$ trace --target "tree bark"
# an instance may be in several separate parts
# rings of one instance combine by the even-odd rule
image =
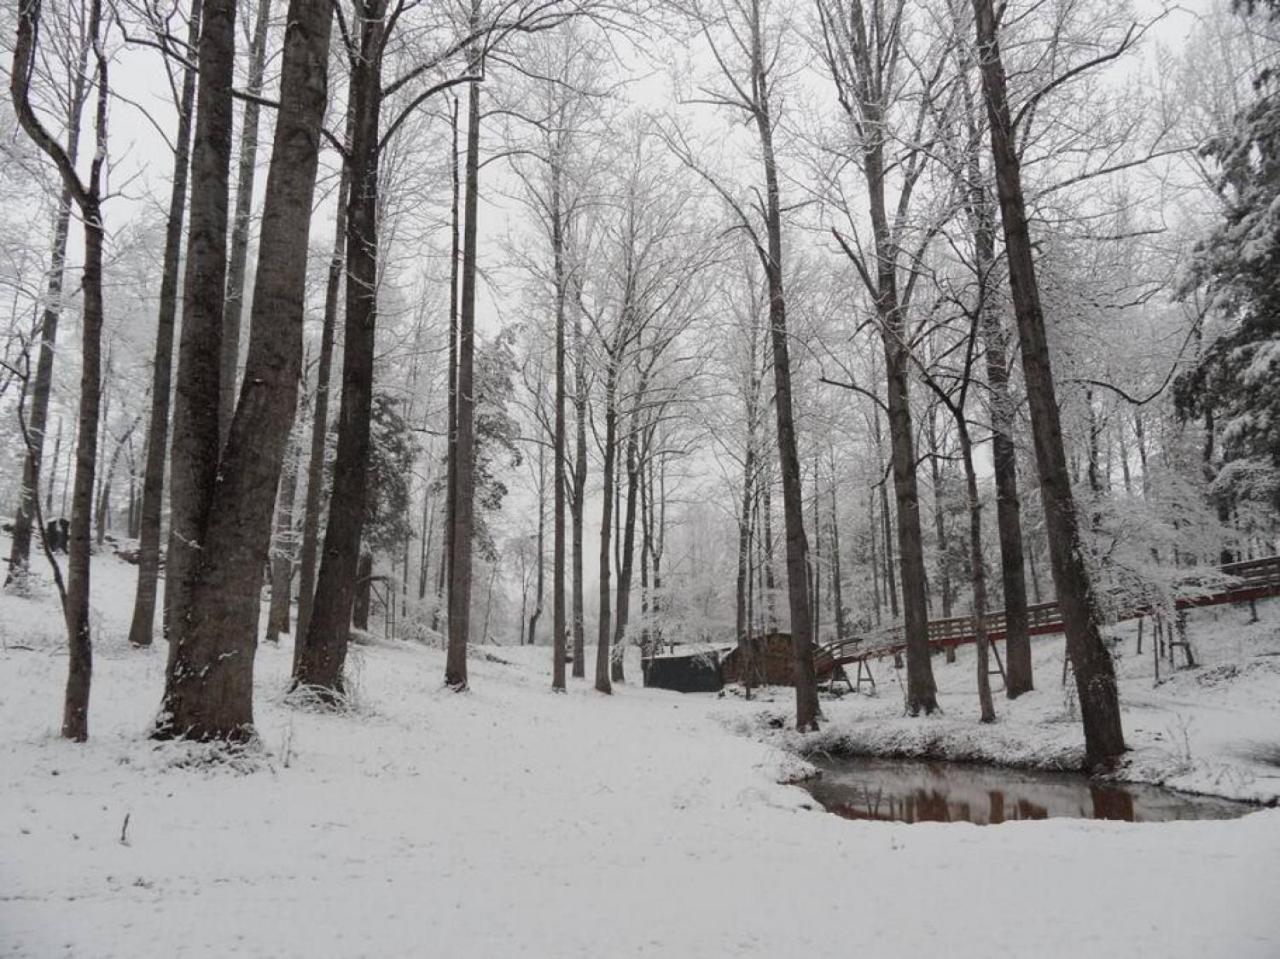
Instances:
[[[749,403],[747,413],[748,432],[743,466],[741,507],[739,516],[738,561],[736,589],[736,632],[740,670],[740,679],[746,698],[750,700],[754,677],[750,640],[751,628],[748,594],[751,576],[752,507],[755,497],[753,482],[756,470],[753,404]]]
[[[197,71],[185,68],[179,110],[169,208],[166,227],[147,439],[147,456],[143,484],[140,523],[139,570],[129,637],[132,646],[143,647],[152,645],[158,590],[165,471],[168,449],[173,353],[183,226],[186,206]],[[193,0],[188,31],[188,46],[193,49],[198,48],[202,6],[201,0]]]
[[[640,475],[637,416],[633,413],[630,419],[630,427],[627,440],[626,467],[627,486],[625,512],[622,527],[622,561],[620,565],[616,590],[616,619],[611,668],[611,679],[615,682],[625,682],[625,664],[626,634],[629,624],[630,598],[634,564],[637,494]],[[643,404],[646,388],[643,378],[635,400],[636,408]]]
[[[314,598],[327,433],[333,357],[340,289],[345,268],[345,249],[351,176],[350,164],[343,163],[339,179],[333,248],[328,267],[311,434],[299,564],[298,610],[293,665],[295,674],[308,632]],[[347,114],[344,141],[349,152],[352,145],[355,116],[350,106]]]
[[[474,387],[474,354],[478,224],[480,95],[479,84],[473,82],[468,89],[468,126],[465,183],[465,225],[463,238],[457,382],[456,469],[452,518],[449,605],[449,637],[445,674],[445,684],[458,691],[467,689],[467,648],[470,630],[472,575],[472,545],[475,476]],[[471,15],[472,31],[478,30],[480,22],[480,0],[472,0]],[[482,54],[477,46],[470,59],[471,71],[478,73],[482,65]]]
[[[835,459],[833,450],[832,461],[832,483],[830,489],[831,513],[831,588],[834,610],[834,618],[837,641],[842,641],[848,634],[843,596],[840,546],[839,541],[839,523],[835,476]]]
[[[605,430],[603,443],[602,484],[603,491],[599,557],[598,628],[595,673],[595,690],[607,694],[612,693],[610,663],[611,614],[610,605],[611,556],[610,549],[614,496],[617,419],[616,401],[617,359],[612,352],[608,356],[605,389]]]
[[[271,596],[266,636],[267,642],[278,643],[280,634],[290,632],[290,609],[294,563],[294,509],[301,444],[295,441],[290,444],[292,448],[289,465],[282,471],[278,496],[274,543],[271,550],[270,592]]]
[[[1067,469],[1051,365],[1022,190],[1019,158],[1016,150],[992,0],[973,0],[981,67],[1018,331],[1054,579],[1076,683],[1084,729],[1087,761],[1094,768],[1115,762],[1125,750],[1113,664],[1100,636],[1100,617],[1081,551],[1078,521]]]
[[[586,488],[588,473],[586,420],[587,416],[587,379],[585,346],[580,309],[574,315],[575,370],[574,381],[575,434],[575,453],[571,499],[572,553],[572,586],[573,652],[572,675],[576,678],[585,678],[584,523]]]
[[[281,72],[280,105],[266,186],[244,382],[221,463],[207,523],[208,528],[183,643],[172,643],[164,707],[155,735],[239,741],[253,737],[252,685],[262,574],[268,553],[272,515],[290,423],[294,420],[301,363],[306,263],[322,123],[326,104],[328,52],[332,7],[328,0],[290,0]],[[220,310],[212,319],[215,336],[222,330]],[[212,405],[217,406],[217,375],[212,378]]]
[[[1015,410],[1009,389],[1008,336],[990,299],[990,279],[996,260],[993,211],[983,188],[975,230],[976,266],[980,276],[979,324],[985,350],[990,415],[992,423],[992,456],[997,498],[997,523],[999,535],[1006,632],[1006,693],[1010,700],[1034,688],[1028,614],[1016,453],[1013,437]]]
[[[458,163],[458,101],[454,97],[451,115],[451,241],[447,408],[446,505],[442,536],[442,554],[436,591],[437,605],[433,620],[433,629],[438,629],[441,606],[448,608],[447,591],[450,585],[450,568],[453,556],[452,540],[455,517],[457,462],[457,393],[459,305],[458,300],[459,272],[461,256],[460,223],[460,181]]]
[[[219,466],[219,390],[222,308],[225,289],[228,192],[232,129],[232,85],[235,55],[235,0],[204,0],[198,56],[198,86],[191,175],[200,188],[192,190],[189,221],[171,451],[170,526],[165,583],[165,626],[170,643],[166,677],[165,713],[176,706],[175,722],[183,722],[187,697],[177,690],[191,686],[193,702],[200,698],[196,660],[188,661],[188,635],[194,622],[191,598],[202,552],[207,549],[206,526]]]
[[[773,142],[773,124],[767,99],[767,77],[759,5],[753,0],[751,59],[752,86],[757,92],[754,115],[761,151],[766,187],[765,213],[767,249],[762,258],[768,284],[770,325],[772,337],[777,435],[783,491],[789,602],[793,651],[793,669],[796,698],[796,724],[799,731],[817,730],[820,713],[813,656],[814,645],[807,578],[808,547],[803,524],[803,497],[792,406],[791,373],[783,275],[781,206]]]
[[[545,446],[539,443],[538,452],[538,519],[536,556],[537,566],[537,574],[536,601],[534,610],[528,621],[527,644],[531,646],[536,644],[537,626],[542,613],[545,590],[545,486]]]
[[[353,127],[350,153],[351,185],[348,203],[346,250],[346,296],[342,379],[332,485],[320,564],[304,648],[294,674],[295,682],[338,702],[345,694],[344,667],[361,560],[361,540],[365,515],[370,438],[378,281],[378,172],[381,100],[381,72],[386,0],[364,0],[361,6],[359,52],[353,61],[351,84]]]
[[[220,397],[219,422],[221,442],[225,442],[235,408],[244,292],[259,134],[260,102],[247,98],[244,102],[239,152],[236,199],[230,243],[226,294],[224,298],[220,374]],[[263,89],[267,30],[271,0],[258,0],[257,16],[251,40],[246,91],[251,97],[259,97]]]
[[[561,207],[561,181],[560,158],[553,160],[553,183],[551,207],[554,293],[555,298],[555,403],[553,449],[553,665],[552,688],[558,691],[565,691],[566,639],[566,546],[565,513],[566,423],[565,312],[567,295],[564,256],[564,219]]]

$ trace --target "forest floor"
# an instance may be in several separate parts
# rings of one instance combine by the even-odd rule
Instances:
[[[95,674],[87,745],[57,738],[66,661],[56,598],[0,596],[0,955],[41,957],[486,957],[964,956],[1271,957],[1279,955],[1280,809],[1265,809],[1237,820],[1138,824],[1064,819],[987,826],[850,822],[817,810],[805,791],[782,783],[805,769],[785,742],[740,735],[763,710],[783,711],[784,693],[772,704],[640,689],[637,672],[609,698],[574,680],[567,695],[551,694],[547,648],[484,647],[471,651],[471,691],[458,695],[442,688],[443,654],[423,646],[380,642],[353,649],[356,707],[342,716],[292,708],[282,700],[292,650],[262,646],[257,657],[257,717],[263,748],[234,762],[211,762],[202,747],[146,740],[161,695],[164,649],[131,650],[125,640],[136,569],[105,557],[94,566]],[[885,728],[897,722],[887,681],[880,696],[824,703],[835,724],[849,729],[860,709]],[[973,711],[955,683],[937,728]],[[1041,664],[1042,697],[1063,707],[1052,665]],[[1268,727],[1236,729],[1240,740],[1276,743]],[[1001,705],[1000,733],[1014,740],[1018,712]],[[964,665],[938,669],[944,689]],[[1197,712],[1193,753],[1206,742]],[[1279,683],[1257,680],[1274,700]],[[1223,723],[1253,723],[1253,713]],[[1174,697],[1176,684],[1152,692]]]

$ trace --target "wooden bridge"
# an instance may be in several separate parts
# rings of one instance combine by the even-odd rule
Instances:
[[[1182,581],[1173,605],[1177,610],[1249,602],[1262,598],[1280,595],[1280,555],[1223,565],[1214,569],[1208,583],[1203,583],[1193,573]],[[839,667],[857,664],[857,689],[865,682],[874,686],[869,667],[870,660],[902,654],[907,646],[899,626],[891,634],[874,638],[854,637],[819,646],[815,653],[815,669],[820,680],[831,679]],[[976,642],[973,616],[932,620],[927,624],[930,649],[942,650]],[[1027,606],[1028,631],[1031,636],[1061,633],[1064,629],[1057,601]],[[1006,611],[997,609],[987,615],[987,635],[992,642],[1007,638]],[[1113,622],[1140,618],[1156,611],[1159,604],[1152,602],[1141,606],[1123,608],[1108,619]]]

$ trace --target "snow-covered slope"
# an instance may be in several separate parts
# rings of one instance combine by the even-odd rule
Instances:
[[[280,701],[291,650],[262,648],[258,661],[258,716],[265,751],[241,764],[204,765],[199,748],[152,744],[143,736],[160,698],[164,650],[132,651],[124,643],[134,570],[107,558],[95,562],[97,645],[89,744],[73,745],[57,738],[65,658],[53,600],[0,598],[0,956],[478,957],[965,956],[1280,956],[1280,921],[1273,898],[1280,881],[1280,810],[1265,810],[1236,821],[1144,825],[1064,820],[987,826],[854,823],[817,811],[802,789],[777,783],[797,766],[786,752],[731,731],[724,714],[755,715],[758,705],[624,687],[603,698],[576,681],[567,695],[551,694],[546,649],[472,651],[472,691],[460,696],[441,689],[443,658],[435,649],[381,644],[356,649],[358,708],[352,715],[325,715],[289,708]]]

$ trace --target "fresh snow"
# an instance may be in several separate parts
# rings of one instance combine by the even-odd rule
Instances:
[[[790,695],[779,690],[774,704],[640,689],[637,663],[611,698],[573,680],[567,696],[549,691],[549,649],[472,649],[469,693],[442,689],[443,653],[416,645],[379,642],[352,649],[357,705],[348,715],[320,714],[282,702],[292,650],[260,647],[256,714],[264,749],[232,763],[209,764],[201,747],[151,743],[144,735],[160,698],[165,650],[133,651],[125,643],[135,568],[101,557],[94,564],[95,674],[87,745],[57,738],[66,661],[55,598],[0,595],[0,955],[42,957],[473,957],[966,956],[1273,957],[1280,955],[1280,810],[1265,809],[1239,820],[1136,825],[1063,819],[988,826],[852,822],[821,812],[800,787],[779,784],[804,772],[789,735],[762,731],[761,711],[785,714]],[[1157,762],[1168,717],[1185,714],[1191,761],[1222,772],[1240,750],[1236,776],[1261,795],[1263,755],[1275,756],[1280,678],[1253,655],[1230,677],[1203,640],[1196,651],[1212,664],[1152,691],[1148,679],[1125,679],[1127,733],[1139,745],[1134,763]],[[1053,719],[1064,707],[1049,640],[1036,640],[1040,690],[1014,708],[1000,701],[1001,723],[979,728],[962,681],[973,661],[937,665],[947,717],[904,721],[884,668],[880,696],[823,703],[839,736],[863,726],[906,739],[910,728],[998,742],[994,756],[1078,744],[1078,726]],[[1244,628],[1237,609],[1206,631],[1243,648],[1277,643],[1275,624]]]

